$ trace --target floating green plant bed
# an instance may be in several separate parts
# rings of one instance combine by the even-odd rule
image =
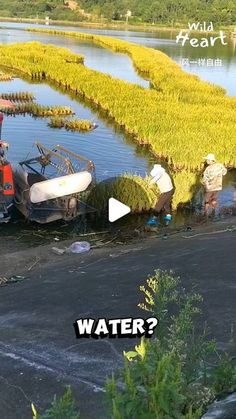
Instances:
[[[143,177],[126,174],[125,175],[113,178],[95,185],[88,197],[88,204],[94,207],[101,212],[105,212],[107,209],[107,204],[110,197],[114,197],[122,202],[125,202],[131,209],[132,213],[136,213],[136,214],[148,211],[154,208],[155,205],[160,194],[156,184],[151,188],[148,186],[150,179],[149,177],[141,178]],[[196,174],[184,171],[175,173],[173,177],[173,182],[175,186],[175,192],[172,204],[174,211],[180,206],[186,206],[190,207],[194,204],[193,197],[200,188],[198,179]]]
[[[100,35],[70,31],[66,31],[54,29],[28,28],[28,32],[46,33],[52,35],[57,35],[75,38],[92,42],[119,53],[124,53],[129,55],[138,71],[151,81],[153,87],[158,90],[172,95],[178,100],[182,100],[188,102],[198,102],[200,94],[202,102],[213,102],[211,95],[223,96],[225,92],[224,88],[200,80],[198,76],[184,72],[179,65],[172,60],[165,54],[155,49],[139,45],[115,38]]]
[[[14,109],[8,108],[3,108],[5,107],[0,108],[0,111],[6,114],[7,115],[12,115],[14,116],[22,114],[29,114],[35,117],[48,117],[64,115],[73,115],[74,111],[69,107],[62,107],[56,106],[52,107],[48,106],[43,106],[33,103],[27,103],[23,104],[18,104]]]
[[[64,128],[68,130],[73,131],[85,132],[93,130],[98,127],[97,126],[97,125],[88,120],[76,119],[71,119],[59,118],[55,117],[57,118],[51,118],[51,119],[48,125],[52,128]]]
[[[115,197],[122,202],[125,202],[131,209],[133,213],[139,213],[147,211],[154,207],[156,201],[159,194],[156,187],[149,189],[148,186],[148,181],[151,180],[147,178],[143,179],[141,177],[128,174],[115,178],[108,181],[100,182],[99,184],[95,185],[93,189],[90,193],[88,199],[88,204],[94,207],[99,211],[102,212],[106,211],[108,201],[111,196]]]
[[[0,94],[0,98],[4,99],[5,100],[9,100],[13,102],[31,102],[35,99],[33,94],[29,92],[15,92],[11,93],[2,93]]]
[[[6,66],[34,78],[42,79],[75,93],[89,100],[102,109],[122,127],[131,134],[136,142],[148,145],[153,154],[164,159],[170,164],[173,171],[181,170],[196,171],[200,168],[203,156],[211,151],[215,153],[218,159],[230,167],[236,167],[235,145],[236,141],[236,123],[235,116],[236,98],[226,97],[223,89],[202,81],[196,77],[187,74],[176,64],[164,54],[154,50],[139,46],[137,51],[134,44],[129,44],[134,54],[139,54],[140,61],[150,69],[151,79],[155,81],[156,89],[146,89],[134,84],[123,81],[85,67],[76,55],[62,48],[53,47],[34,42],[30,43],[0,46],[0,66]]]

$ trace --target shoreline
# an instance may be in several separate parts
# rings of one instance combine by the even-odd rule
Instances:
[[[52,239],[48,243],[38,244],[12,243],[8,246],[0,247],[0,252],[2,264],[2,275],[9,277],[13,275],[23,275],[24,277],[40,265],[41,267],[50,265],[60,260],[62,263],[68,259],[81,257],[79,255],[68,253],[61,254],[53,250],[53,248],[66,249],[75,241],[89,241],[91,245],[91,251],[87,253],[95,256],[101,252],[114,249],[119,251],[125,248],[136,248],[140,242],[140,238],[143,245],[151,244],[153,240],[161,243],[165,240],[175,241],[181,238],[188,240],[215,234],[217,235],[224,232],[234,232],[236,228],[235,223],[235,215],[230,215],[218,221],[209,221],[205,223],[195,223],[191,224],[191,229],[187,229],[189,224],[176,228],[169,227],[161,229],[150,229],[150,231],[142,230],[138,233],[132,233],[132,230],[129,231],[129,239],[126,233],[123,237],[122,231],[114,241],[112,231],[83,234],[77,236],[56,241]],[[12,239],[12,236],[4,236],[5,243]]]
[[[45,25],[46,28],[50,28],[52,26],[57,26],[76,27],[80,28],[112,30],[122,31],[153,32],[153,33],[160,32],[177,32],[181,30],[187,30],[187,23],[180,24],[180,23],[173,27],[163,25],[159,26],[146,23],[143,23],[139,25],[135,24],[118,23],[110,22],[98,22],[72,21],[54,20],[50,20],[50,24],[46,26],[45,19],[25,18],[0,17],[0,22],[18,23],[39,24]],[[232,25],[228,26],[221,26],[214,28],[216,29],[210,33],[214,33],[220,30],[224,30],[228,32],[234,32],[236,26]],[[199,31],[192,30],[191,32],[199,33]],[[204,31],[201,32],[204,33]]]

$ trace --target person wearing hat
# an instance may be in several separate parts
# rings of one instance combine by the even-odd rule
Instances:
[[[209,153],[204,159],[206,163],[206,169],[204,170],[203,177],[201,182],[205,189],[205,214],[207,215],[210,208],[215,211],[217,204],[218,192],[222,190],[223,176],[226,176],[227,170],[223,164],[217,163],[214,153]]]
[[[156,183],[161,193],[159,198],[154,209],[155,215],[148,220],[147,225],[151,226],[155,226],[158,224],[157,217],[163,210],[165,214],[164,218],[167,224],[172,220],[171,209],[171,204],[174,193],[174,187],[171,179],[169,175],[163,167],[159,164],[155,164],[150,174],[152,178],[149,183],[149,187]]]

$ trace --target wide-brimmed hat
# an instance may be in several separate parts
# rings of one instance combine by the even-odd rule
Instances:
[[[204,160],[215,161],[216,161],[215,155],[213,153],[209,153],[208,155],[204,157]]]

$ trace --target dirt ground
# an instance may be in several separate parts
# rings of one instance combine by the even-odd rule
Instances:
[[[0,418],[5,419],[27,419],[32,417],[30,405],[33,401],[41,413],[49,405],[55,394],[62,395],[66,384],[70,384],[83,419],[108,418],[105,402],[104,384],[108,376],[122,365],[122,350],[134,347],[133,339],[108,339],[100,340],[86,339],[76,340],[73,324],[78,317],[109,318],[141,316],[137,305],[142,298],[138,287],[145,283],[147,276],[157,269],[171,269],[180,276],[183,284],[189,289],[193,287],[204,297],[202,323],[207,321],[219,347],[235,353],[236,293],[235,251],[236,245],[236,218],[228,220],[202,227],[197,227],[190,231],[184,231],[168,236],[145,235],[134,238],[130,244],[122,246],[114,246],[110,244],[104,247],[92,249],[89,253],[81,255],[64,254],[59,256],[52,251],[53,246],[61,248],[68,246],[70,242],[60,242],[28,249],[1,246],[1,276],[9,278],[13,275],[20,275],[26,279],[0,287]]]

